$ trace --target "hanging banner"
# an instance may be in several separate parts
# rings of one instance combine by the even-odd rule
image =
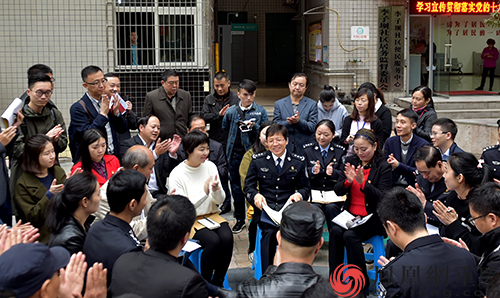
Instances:
[[[403,91],[404,87],[404,6],[394,6],[392,7],[379,7],[379,19],[378,17],[379,26],[378,65],[378,87],[383,91]]]
[[[419,14],[488,14],[500,11],[500,4],[495,0],[486,1],[476,0],[461,1],[459,0],[452,1],[446,0],[448,1],[416,0],[410,0],[410,14],[414,15]]]

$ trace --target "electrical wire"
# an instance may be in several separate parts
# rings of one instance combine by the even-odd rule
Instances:
[[[352,52],[358,49],[364,48],[368,53],[369,57],[365,60],[361,60],[361,62],[366,62],[370,60],[371,58],[371,53],[369,49],[367,47],[363,46],[359,46],[350,50],[345,48],[342,44],[340,34],[340,15],[338,11],[334,9],[330,8],[326,6],[322,6],[325,8],[336,13],[338,18],[337,19],[337,32],[338,36],[339,44],[342,49],[347,52]]]

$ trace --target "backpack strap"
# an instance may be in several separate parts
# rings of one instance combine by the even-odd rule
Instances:
[[[85,103],[81,98],[78,102],[81,104],[85,111],[87,115],[88,121],[91,122],[91,118]]]

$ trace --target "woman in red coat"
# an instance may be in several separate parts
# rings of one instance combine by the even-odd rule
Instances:
[[[84,133],[79,150],[79,161],[71,168],[71,174],[80,168],[85,172],[93,173],[97,178],[99,185],[102,186],[120,167],[119,159],[112,155],[106,154],[107,145],[104,136],[100,130],[96,129],[90,129]]]

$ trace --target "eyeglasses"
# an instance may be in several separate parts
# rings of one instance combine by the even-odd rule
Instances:
[[[42,90],[38,90],[34,92],[36,93],[35,94],[39,97],[42,97],[44,94],[46,97],[50,97],[53,92],[50,90],[49,90],[45,92],[41,91]]]
[[[306,86],[305,84],[301,83],[294,82],[290,84],[294,87],[305,88]]]
[[[52,84],[53,83],[57,80],[53,77],[51,79]]]
[[[441,134],[446,134],[449,132],[431,132],[430,135],[431,137],[434,136]]]
[[[103,85],[105,85],[107,83],[107,79],[103,79],[99,81],[95,81],[91,83],[85,82],[86,84],[94,86],[102,84]]]
[[[172,86],[173,85],[179,85],[179,81],[167,81],[167,84]]]
[[[487,216],[487,214],[483,215],[473,218],[470,218],[468,219],[469,223],[473,226],[475,226],[475,221],[480,218]]]

